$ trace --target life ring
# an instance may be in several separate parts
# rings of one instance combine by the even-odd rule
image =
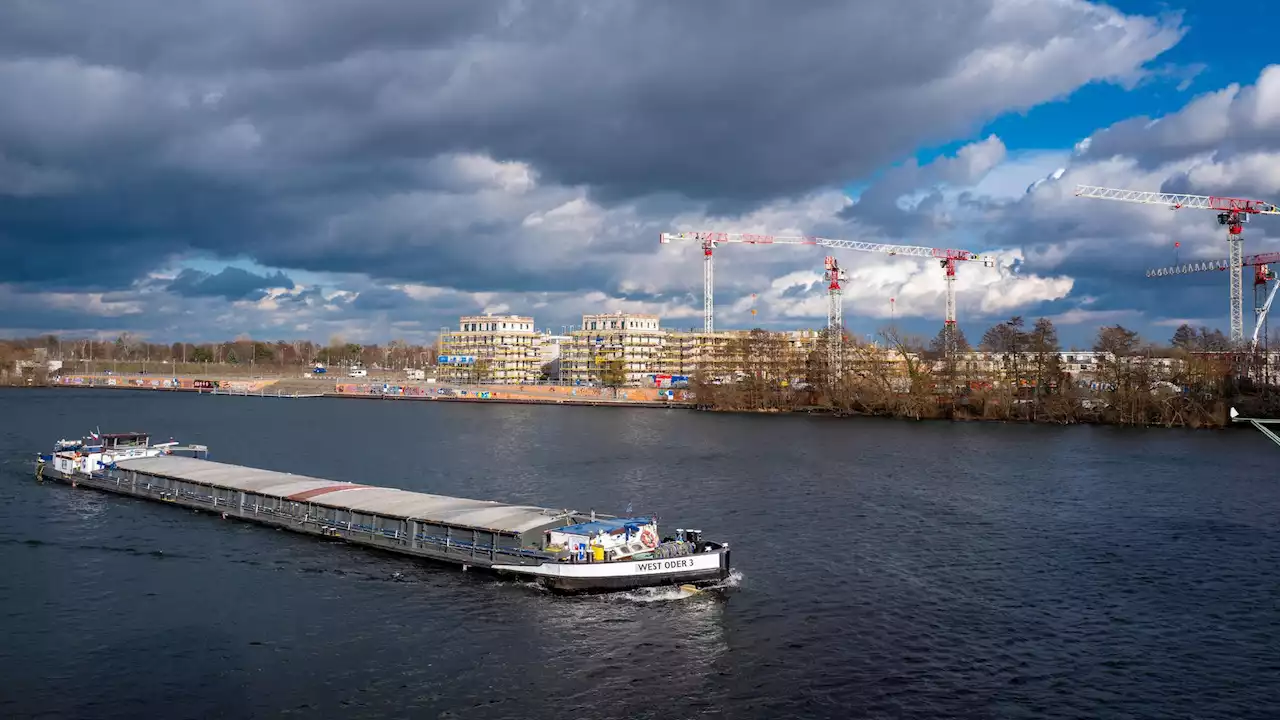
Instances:
[[[657,545],[656,539],[651,530],[645,529],[641,534],[640,539],[643,545],[647,547],[652,548]]]

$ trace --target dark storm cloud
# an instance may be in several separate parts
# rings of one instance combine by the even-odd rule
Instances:
[[[363,156],[391,150],[433,154],[452,142],[531,162],[553,181],[591,186],[606,200],[673,188],[693,198],[759,200],[859,177],[913,150],[918,143],[963,134],[995,114],[1074,89],[1081,66],[1044,68],[1030,94],[1026,78],[1011,77],[1008,84],[977,83],[960,68],[975,50],[1005,43],[1014,35],[1023,48],[1039,46],[1058,36],[1082,37],[1082,29],[1102,18],[1055,5],[1025,15],[1007,7],[995,13],[993,1],[823,2],[798,13],[791,4],[730,2],[676,3],[541,3],[485,34],[485,51],[462,68],[426,54],[412,69],[363,66],[352,72],[372,72],[384,80],[379,111],[349,147]],[[1155,31],[1138,42],[1157,52],[1176,40],[1177,30]],[[1102,37],[1127,34],[1119,27],[1091,27],[1088,33],[1098,52],[1108,52]],[[911,18],[911,43],[885,29],[899,27],[903,18]],[[424,121],[441,132],[423,133]]]
[[[165,287],[169,292],[188,297],[220,297],[230,300],[260,300],[267,295],[266,290],[270,288],[279,288],[292,289],[294,285],[293,281],[283,273],[278,271],[271,275],[263,276],[238,268],[229,266],[214,274],[188,268],[182,270],[176,278]]]
[[[148,171],[124,162],[119,167],[103,171],[92,184],[76,194],[28,198],[0,195],[0,255],[14,260],[0,264],[0,281],[51,289],[92,290],[121,289],[168,262],[170,256],[193,248],[239,255],[265,239],[296,231],[292,220],[278,214],[255,192],[169,171]]]
[[[493,203],[449,203],[476,181],[437,160],[452,152],[476,153],[530,164],[544,186],[578,185],[607,202],[665,192],[741,208],[861,176],[927,141],[949,139],[996,115],[1060,96],[1093,79],[1126,77],[1181,36],[1176,23],[1117,17],[1086,5],[1027,6],[987,0],[784,3],[744,2],[382,2],[208,0],[181,4],[116,1],[0,4],[0,94],[13,99],[0,119],[0,251],[21,261],[0,273],[0,281],[120,286],[154,268],[166,255],[190,249],[250,255],[306,267],[501,290],[546,286],[544,267],[524,275],[486,260],[521,246],[523,213],[494,218]],[[337,247],[323,244],[331,220],[369,201],[426,190],[439,193],[435,232],[408,238],[393,232],[335,235]],[[95,277],[49,258],[91,250],[101,259]],[[598,282],[589,265],[580,279],[562,271],[560,288]],[[397,244],[419,251],[417,257],[392,253]]]
[[[396,0],[363,0],[357,4],[341,0],[273,0],[268,5],[255,0],[222,0],[185,3],[179,10],[165,0],[114,0],[107,6],[95,0],[61,0],[56,3],[12,3],[0,15],[0,57],[54,56],[72,49],[87,62],[145,72],[163,70],[197,73],[246,68],[288,69],[365,51],[439,45],[483,30],[500,21],[503,4],[482,2],[445,2],[415,3]]]
[[[375,287],[360,293],[351,304],[352,309],[364,311],[381,311],[398,309],[403,307],[415,305],[416,301],[401,290],[389,288],[379,288]]]

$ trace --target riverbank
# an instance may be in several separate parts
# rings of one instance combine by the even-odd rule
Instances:
[[[1178,423],[1162,422],[1134,423],[1122,422],[1100,416],[1089,418],[1059,416],[1043,413],[1030,417],[1014,417],[986,416],[963,412],[914,415],[846,410],[818,406],[808,407],[756,409],[731,409],[692,405],[690,409],[726,415],[743,415],[820,416],[832,418],[876,418],[919,423],[939,422],[969,424],[1055,425],[1059,426],[1076,425],[1155,428],[1208,429],[1214,430],[1232,427],[1225,405],[1220,418],[1203,421],[1194,418],[1189,422]]]
[[[792,404],[752,407],[726,403],[716,396],[718,388],[708,388],[700,402],[691,391],[650,388],[600,388],[552,385],[483,385],[469,386],[419,382],[331,380],[321,377],[177,377],[71,375],[58,377],[51,387],[182,392],[299,399],[320,397],[371,400],[662,408],[679,408],[731,414],[820,415],[831,417],[877,417],[910,420],[941,420],[965,423],[1006,423],[1044,425],[1102,425],[1135,427],[1220,428],[1230,425],[1229,408],[1234,405],[1241,413],[1262,417],[1278,416],[1277,398],[1266,396],[1242,396],[1227,400],[1194,401],[1176,396],[1147,399],[1146,407],[1118,408],[1098,398],[1051,395],[1032,401],[993,396],[973,396],[951,405],[939,397],[928,403],[910,396],[894,397],[880,406],[846,403],[841,406],[801,401],[797,396]]]
[[[872,417],[918,421],[945,421],[963,423],[992,423],[1038,425],[1086,425],[1204,429],[1219,429],[1231,425],[1230,408],[1234,407],[1243,414],[1261,417],[1280,417],[1280,395],[1238,395],[1231,398],[1198,400],[1176,395],[1133,399],[1078,396],[1074,394],[1056,394],[1027,399],[1004,396],[974,396],[951,399],[944,396],[891,396],[872,403],[816,404],[797,397],[792,404],[757,407],[719,402],[712,389],[695,405],[696,409],[729,414],[797,414],[836,417]]]
[[[47,387],[117,390],[180,392],[296,399],[324,397],[392,401],[473,402],[667,408],[688,408],[693,406],[685,391],[660,391],[655,388],[597,388],[553,385],[473,386],[418,382],[369,382],[333,381],[321,378],[278,377],[240,378],[210,377],[167,377],[99,375],[66,375],[58,378]]]

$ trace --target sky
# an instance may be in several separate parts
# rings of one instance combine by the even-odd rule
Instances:
[[[1010,315],[1052,318],[1065,345],[1087,347],[1101,325],[1123,324],[1160,343],[1184,322],[1226,330],[1229,281],[1220,272],[1147,279],[1147,268],[1227,256],[1225,237],[1212,214],[1076,198],[1075,184],[1280,200],[1280,65],[1269,66],[1261,0],[1091,3],[1080,0],[820,0],[794,4],[752,0],[482,1],[194,0],[180,5],[151,0],[0,3],[0,237],[0,335],[139,336],[155,342],[258,339],[426,342],[465,313],[518,313],[555,332],[597,312],[654,312],[671,328],[702,327],[702,253],[695,243],[658,244],[659,233],[696,230],[796,235],[966,249],[998,258],[994,268],[962,263],[956,281],[959,324],[971,341]],[[716,251],[717,328],[819,328],[827,317],[822,248],[726,245]],[[937,262],[837,249],[845,269],[844,317],[851,334],[863,337],[892,322],[924,337],[942,327],[945,282]],[[1264,218],[1246,228],[1246,253],[1280,250],[1280,227]]]

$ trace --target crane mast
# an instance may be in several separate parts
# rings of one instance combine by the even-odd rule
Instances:
[[[722,244],[747,244],[766,245],[770,244],[809,245],[901,256],[938,259],[946,273],[946,293],[947,303],[944,333],[954,341],[956,321],[954,281],[956,262],[979,262],[988,268],[995,265],[994,259],[965,250],[843,240],[811,236],[779,236],[759,234],[695,231],[660,233],[660,244],[668,244],[675,241],[698,241],[704,252],[704,330],[708,333],[714,332],[713,269],[714,248]]]
[[[842,294],[841,282],[847,279],[847,275],[839,265],[835,256],[825,256],[825,276],[828,281],[828,320],[827,324],[828,364],[829,372],[838,378],[842,375],[843,345]]]
[[[956,258],[948,258],[941,261],[942,266],[946,272],[945,278],[946,288],[946,313],[944,321],[944,341],[943,345],[945,357],[952,357],[957,348],[957,327],[955,293],[954,285],[956,277],[955,272]]]
[[[674,240],[687,241],[691,240],[699,242],[703,250],[704,264],[704,333],[714,333],[714,250],[718,245],[726,243],[757,244],[818,244],[799,238],[790,238],[776,239],[771,236],[735,233],[699,232],[660,233],[660,244],[668,244]]]
[[[703,267],[704,271],[704,332],[711,334],[714,330],[714,303],[713,299],[714,277],[714,269],[713,258],[714,242],[703,242],[704,257]]]
[[[1237,346],[1244,342],[1243,321],[1243,279],[1240,269],[1243,263],[1243,226],[1251,214],[1280,215],[1280,208],[1269,202],[1228,197],[1127,190],[1085,185],[1078,185],[1075,191],[1077,197],[1163,206],[1173,209],[1199,209],[1217,211],[1219,224],[1227,227],[1230,275],[1230,341]]]

